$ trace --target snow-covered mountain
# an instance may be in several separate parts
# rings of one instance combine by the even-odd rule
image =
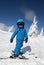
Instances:
[[[5,60],[6,59],[1,60],[0,58],[0,65],[13,65],[11,64],[15,65],[13,64],[17,65],[21,64],[19,65],[25,65],[23,64],[28,65],[26,64],[31,65],[44,65],[44,36],[40,36],[36,37],[29,37],[28,42],[26,45],[24,41],[24,45],[22,49],[22,50],[25,54],[23,55],[26,56],[28,59],[29,57],[29,60],[25,60],[15,59],[7,59]],[[11,50],[14,49],[16,41],[15,43],[16,40],[14,39],[13,44],[10,43],[10,38],[12,33],[3,31],[0,30],[0,57],[5,57],[5,58],[10,56],[11,54]],[[35,58],[36,57],[38,58]]]
[[[0,59],[0,65],[15,65],[13,64],[18,65],[44,65],[44,34],[43,27],[39,35],[38,34],[38,28],[36,18],[36,17],[35,15],[32,25],[30,27],[28,34],[28,43],[25,44],[25,41],[24,44],[21,50],[25,53],[23,55],[28,58],[30,59],[26,60],[22,60],[17,58],[18,59]],[[12,34],[11,32],[13,29],[13,25],[9,30],[8,32],[0,30],[0,58],[7,58],[11,55],[11,51],[15,48],[16,40],[16,39],[15,37],[13,43],[10,43],[10,39]]]

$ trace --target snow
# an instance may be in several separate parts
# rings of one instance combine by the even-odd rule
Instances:
[[[27,60],[23,59],[25,60],[21,59],[23,60],[17,58],[15,59],[0,59],[0,65],[44,65],[44,32],[42,27],[40,35],[38,35],[38,29],[36,17],[35,15],[34,18],[32,25],[30,27],[28,34],[28,43],[25,43],[24,41],[23,46],[21,50],[22,51],[25,53],[23,55],[27,58],[29,59]],[[9,28],[8,32],[0,30],[0,58],[9,58],[10,54],[11,56],[11,51],[15,48],[16,42],[16,36],[14,39],[13,43],[10,43],[10,39],[12,34],[11,31],[13,30],[13,26]]]
[[[12,32],[14,30],[14,26],[13,25],[9,28],[8,32]]]
[[[44,36],[40,36],[40,35],[36,37],[29,37],[28,43],[26,43],[26,45],[24,41],[24,45],[22,48],[23,53],[24,51],[24,56],[30,59],[26,60],[22,60],[17,58],[18,59],[0,59],[0,65],[15,65],[13,64],[18,65],[44,65]],[[11,54],[11,50],[14,49],[16,43],[14,42],[16,41],[15,38],[12,44],[10,42],[11,33],[9,32],[1,31],[0,29],[0,58],[8,58]],[[36,57],[38,58],[35,58]]]
[[[44,31],[42,27],[40,34],[42,37],[44,35]]]
[[[37,23],[38,23],[36,19],[36,16],[34,16],[33,22],[29,29],[28,35],[32,37],[33,37],[37,36],[38,32],[38,28]]]

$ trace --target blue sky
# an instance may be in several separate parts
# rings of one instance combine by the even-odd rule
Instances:
[[[30,26],[32,23],[32,22],[33,17],[32,16],[37,15],[36,16],[38,21],[38,29],[41,30],[42,26],[44,29],[44,0],[0,0],[0,23],[3,23],[8,26],[14,25],[15,28],[16,26],[16,21],[21,18],[24,19],[24,20],[26,24],[25,25],[27,29],[28,30]],[[31,12],[33,13],[28,16],[33,15],[30,17],[32,17],[31,20],[29,17],[29,19],[25,17],[27,17],[26,14],[28,11],[30,13]],[[27,27],[27,25],[28,25],[28,26]]]

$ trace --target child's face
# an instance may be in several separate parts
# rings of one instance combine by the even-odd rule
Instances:
[[[17,24],[19,28],[24,28],[24,23],[19,23]]]
[[[23,28],[23,25],[21,24],[20,23],[19,28]]]

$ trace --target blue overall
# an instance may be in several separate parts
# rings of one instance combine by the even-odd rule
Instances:
[[[17,26],[17,28],[13,33],[11,37],[11,39],[14,39],[15,35],[16,37],[16,46],[14,50],[14,53],[17,55],[21,54],[20,53],[21,48],[23,45],[24,38],[28,38],[28,36],[26,30],[23,28],[18,28]]]

